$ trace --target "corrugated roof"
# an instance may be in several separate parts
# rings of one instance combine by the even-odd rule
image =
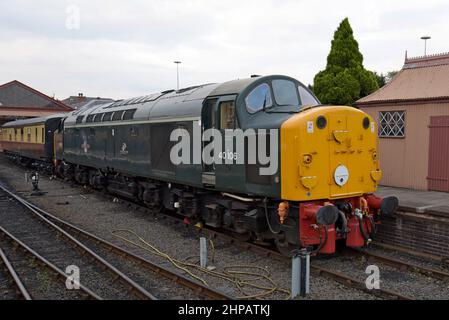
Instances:
[[[356,105],[373,104],[384,102],[415,101],[424,100],[434,100],[449,99],[449,54],[442,54],[432,56],[413,58],[410,59],[406,58],[404,66],[400,72],[386,85],[373,93],[357,101]]]

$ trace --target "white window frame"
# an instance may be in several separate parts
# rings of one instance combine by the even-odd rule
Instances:
[[[379,124],[378,126],[379,130],[378,136],[382,138],[405,138],[406,110],[398,110],[396,111],[379,111]]]

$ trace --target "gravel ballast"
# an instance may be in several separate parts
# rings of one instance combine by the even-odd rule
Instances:
[[[24,168],[16,167],[0,156],[0,181],[7,183],[20,193],[25,198],[55,215],[117,245],[129,250],[145,258],[170,268],[175,268],[167,259],[156,255],[127,243],[111,234],[116,230],[129,230],[137,234],[159,250],[178,260],[193,262],[199,262],[199,234],[195,229],[171,222],[160,215],[155,215],[148,210],[135,210],[118,201],[111,201],[99,193],[83,187],[41,176],[40,188],[47,193],[40,197],[29,197],[31,186],[24,181]],[[259,268],[265,269],[280,290],[261,297],[265,299],[284,299],[288,297],[287,292],[291,285],[291,264],[247,251],[218,239],[214,242],[214,261],[210,264],[220,272],[225,272],[231,266],[251,266],[251,268],[238,268],[233,270],[261,273]],[[359,290],[350,288],[320,276],[312,275],[311,279],[310,294],[306,299],[377,299],[374,296]],[[313,263],[319,264],[335,270],[340,270],[347,274],[364,281],[367,276],[365,270],[368,263],[349,261],[336,257],[324,259],[314,259]],[[235,297],[265,293],[266,291],[251,287],[244,287],[244,292],[239,291],[235,283],[205,274],[193,269],[189,269],[209,285]],[[390,288],[406,294],[410,293],[421,299],[434,298],[431,293],[436,287],[423,290],[423,284],[418,277],[409,281],[399,282]],[[165,299],[191,299],[196,298],[180,290],[161,297]],[[386,285],[393,269],[380,265],[381,273],[385,270],[385,278],[381,284]],[[171,291],[161,280],[160,282],[152,282],[149,286],[155,289]],[[273,287],[268,281],[260,280],[251,282],[266,287]],[[144,281],[145,275],[141,274],[134,279],[139,282]],[[117,265],[125,262],[114,261]],[[439,298],[439,294],[435,292],[435,298]],[[128,233],[129,238],[137,240]],[[251,279],[255,276],[245,276]]]

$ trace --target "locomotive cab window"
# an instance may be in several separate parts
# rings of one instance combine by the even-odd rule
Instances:
[[[235,124],[235,106],[233,101],[225,101],[227,102],[222,102],[220,105],[220,129],[233,129],[236,127]]]
[[[299,96],[300,94],[301,103],[304,107],[306,105],[310,105],[314,106],[319,104],[319,103],[316,98],[314,98],[312,94],[305,89],[305,88],[300,85],[299,87],[298,85]]]
[[[300,105],[297,91],[296,86],[294,82],[287,80],[281,79],[279,80],[273,80],[272,83],[274,95],[275,100],[277,105],[282,106],[298,106]]]
[[[245,100],[247,109],[249,113],[254,113],[259,111],[265,108],[272,106],[272,101],[270,88],[268,84],[263,83],[251,91]]]

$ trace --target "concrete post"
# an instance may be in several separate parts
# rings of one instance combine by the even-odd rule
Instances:
[[[207,256],[208,258],[207,249],[207,240],[205,237],[201,237],[200,240],[200,264],[202,268],[206,268],[207,266]]]

